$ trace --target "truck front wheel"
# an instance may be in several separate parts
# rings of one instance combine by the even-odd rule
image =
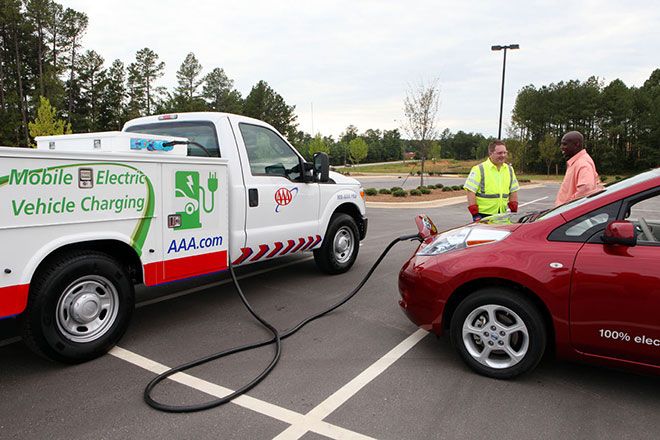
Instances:
[[[121,338],[129,323],[134,307],[134,288],[125,268],[109,255],[98,252],[86,252],[82,251],[68,254],[53,262],[37,274],[31,284],[27,307],[21,318],[21,327],[23,338],[28,346],[38,354],[51,359],[67,363],[80,363],[103,355]]]
[[[359,235],[357,226],[355,220],[349,215],[342,213],[335,213],[331,218],[322,245],[319,249],[314,250],[314,255],[315,261],[320,270],[329,274],[336,274],[343,273],[349,270],[354,263],[357,257],[359,249]]]

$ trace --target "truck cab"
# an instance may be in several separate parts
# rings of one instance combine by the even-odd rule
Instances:
[[[122,129],[126,132],[187,138],[205,149],[193,144],[188,145],[188,156],[204,156],[208,154],[228,160],[230,259],[235,266],[306,250],[314,250],[315,261],[322,271],[332,274],[345,272],[352,266],[358,253],[359,243],[366,235],[367,225],[363,189],[357,180],[332,172],[324,179],[314,178],[311,166],[277,130],[265,122],[248,117],[225,113],[195,112],[143,117],[128,121]]]

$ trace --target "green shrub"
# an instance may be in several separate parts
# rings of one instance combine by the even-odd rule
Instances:
[[[392,195],[395,197],[405,197],[407,196],[407,192],[402,189],[397,189],[396,191],[392,191]]]
[[[379,194],[391,194],[391,190],[386,188],[379,189]]]
[[[416,173],[417,175],[421,175],[421,171],[417,171]]]
[[[446,186],[442,188],[442,191],[445,192],[452,191],[452,188],[450,186]]]
[[[412,190],[410,190],[410,195],[413,196],[421,196],[422,192],[421,194],[420,190],[414,189]]]
[[[422,188],[419,190],[421,193],[422,194],[430,194],[432,191],[430,189],[426,188]]]
[[[440,183],[438,184],[437,185],[436,183],[435,188],[439,189],[443,189],[444,185]]]
[[[620,176],[615,176],[615,180],[617,181],[622,180],[622,177]]]
[[[390,191],[393,193],[397,191],[403,191],[403,189],[404,188],[400,187],[395,186],[395,187],[390,188]]]
[[[422,185],[421,185],[416,188],[416,189],[421,190],[419,189],[426,188],[426,186]]]
[[[365,189],[365,194],[368,196],[374,196],[378,194],[378,190],[375,188],[369,188]]]
[[[453,191],[459,191],[463,188],[461,186],[455,185],[451,187]]]
[[[521,183],[529,183],[531,182],[530,179],[518,179],[518,182]]]
[[[600,178],[601,182],[606,182],[608,179],[608,177],[604,175],[601,175]]]

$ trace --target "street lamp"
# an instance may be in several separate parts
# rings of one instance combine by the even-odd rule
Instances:
[[[504,85],[505,75],[506,61],[506,57],[507,49],[519,49],[519,44],[512,44],[510,45],[493,45],[491,48],[492,51],[497,51],[504,50],[503,64],[502,79],[501,96],[500,105],[499,124],[498,129],[498,139],[501,139],[502,114],[503,107]]]

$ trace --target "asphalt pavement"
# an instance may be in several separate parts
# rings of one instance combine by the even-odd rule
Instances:
[[[511,438],[656,439],[660,430],[660,378],[547,359],[531,374],[512,381],[498,381],[476,375],[463,364],[445,336],[438,339],[416,328],[398,308],[397,274],[403,263],[415,251],[415,243],[405,242],[393,248],[361,292],[347,304],[284,341],[282,357],[274,372],[246,396],[222,407],[194,414],[157,413],[142,401],[143,388],[158,370],[240,344],[260,340],[269,335],[245,311],[224,274],[138,291],[138,306],[127,334],[110,354],[82,365],[66,366],[33,356],[18,338],[12,319],[0,322],[0,439],[295,439],[348,438],[411,439],[507,439]],[[368,208],[369,230],[353,270],[333,277],[320,274],[309,254],[240,268],[241,286],[256,309],[282,330],[337,301],[357,284],[393,237],[415,231],[414,216],[425,211],[442,230],[467,222],[469,215],[463,203],[431,209]],[[272,354],[271,346],[194,368],[156,391],[157,398],[173,403],[200,402],[239,386],[263,368]],[[551,206],[558,185],[520,190],[521,210],[537,210]]]

